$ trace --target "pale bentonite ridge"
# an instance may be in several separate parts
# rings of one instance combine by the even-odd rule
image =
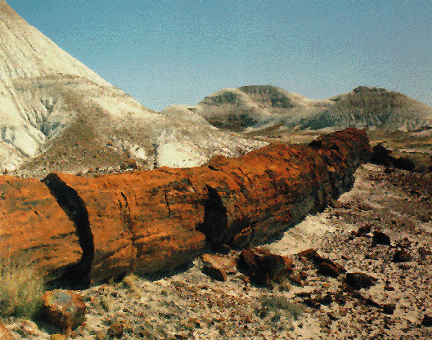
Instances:
[[[85,171],[90,168],[115,168],[129,158],[134,158],[143,169],[163,165],[172,166],[197,166],[216,154],[234,156],[265,145],[265,143],[248,140],[234,134],[220,131],[189,110],[181,107],[170,108],[161,113],[157,113],[144,107],[133,98],[110,84],[67,53],[20,17],[6,2],[1,0],[0,8],[0,169],[12,170],[21,168],[19,174],[44,176],[51,171]]]

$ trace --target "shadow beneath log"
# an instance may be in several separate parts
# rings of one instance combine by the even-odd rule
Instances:
[[[49,188],[51,193],[56,199],[61,208],[65,211],[69,218],[74,224],[81,249],[82,249],[82,256],[80,261],[63,268],[59,278],[48,282],[48,286],[53,288],[84,289],[89,287],[90,283],[90,272],[95,250],[93,239],[93,235],[91,231],[88,212],[84,202],[75,190],[67,185],[55,174],[50,174],[41,181]]]

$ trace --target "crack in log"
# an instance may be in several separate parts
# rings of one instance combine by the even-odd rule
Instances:
[[[171,216],[171,210],[168,198],[168,192],[167,188],[164,187],[164,195],[165,201],[168,211],[168,216]]]
[[[122,192],[120,192],[120,193],[124,200],[125,204],[124,208],[119,200],[120,206],[121,211],[122,209],[122,216],[123,222],[131,235],[130,238],[132,244],[132,248],[134,253],[133,258],[130,269],[132,270],[134,268],[136,260],[137,255],[136,236],[133,230],[133,224],[131,215],[130,211],[129,202],[127,196]]]
[[[69,266],[65,269],[61,277],[48,283],[50,285],[55,287],[86,288],[90,285],[90,273],[95,251],[95,248],[89,220],[89,215],[85,203],[75,190],[62,181],[57,174],[52,173],[45,177],[42,181],[48,188],[57,201],[60,206],[65,212],[74,224],[79,243],[82,250],[82,256],[80,261]]]

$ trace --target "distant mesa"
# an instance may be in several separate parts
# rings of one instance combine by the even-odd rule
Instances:
[[[349,93],[339,95],[323,100],[313,100],[297,94],[290,93],[276,86],[264,85],[254,85],[231,89],[224,89],[216,92],[206,97],[197,105],[196,112],[205,118],[216,127],[237,131],[253,131],[276,125],[305,129],[318,130],[327,128],[340,129],[350,127],[374,129],[412,131],[427,127],[432,127],[432,108],[420,102],[402,94],[384,89],[361,86],[354,89]]]

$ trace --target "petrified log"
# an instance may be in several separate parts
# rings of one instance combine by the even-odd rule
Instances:
[[[94,282],[133,272],[141,274],[168,270],[185,263],[202,253],[207,241],[242,248],[260,244],[294,224],[308,214],[324,208],[329,201],[337,197],[352,186],[354,172],[371,150],[365,133],[354,128],[323,136],[309,145],[296,145],[274,144],[237,158],[216,157],[202,167],[183,169],[160,168],[156,170],[137,171],[119,175],[107,175],[91,178],[56,173],[48,175],[41,183],[33,179],[0,178],[2,225],[0,232],[1,258],[9,255],[15,257],[31,248],[32,260],[47,273],[47,277],[61,277],[59,267],[69,266],[63,274],[65,278],[78,280],[84,278]],[[77,245],[82,249],[77,259]],[[20,216],[20,223],[15,223],[16,216]]]
[[[19,264],[34,266],[46,274],[48,280],[57,276],[69,265],[78,262],[81,257],[81,249],[74,224],[61,208],[46,186],[38,180],[30,178],[22,179],[9,176],[0,176],[0,260],[8,262],[12,265]]]

